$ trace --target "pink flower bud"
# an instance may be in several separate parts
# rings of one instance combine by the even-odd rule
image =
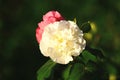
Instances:
[[[36,38],[38,43],[40,43],[42,36],[42,32],[43,34],[44,29],[48,24],[53,23],[57,21],[64,20],[64,19],[59,12],[55,11],[50,11],[44,15],[43,18],[43,22],[42,20],[39,24],[38,22],[38,26],[36,30]]]

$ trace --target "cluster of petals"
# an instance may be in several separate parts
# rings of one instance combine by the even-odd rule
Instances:
[[[67,64],[71,61],[73,61],[73,56],[79,56],[81,52],[85,49],[86,42],[83,37],[83,32],[79,28],[75,22],[71,21],[64,20],[64,19],[59,12],[55,11],[51,11],[49,12],[43,16],[43,22],[42,20],[39,24],[38,22],[38,28],[36,30],[36,37],[39,44],[40,49],[42,54],[47,57],[50,57],[54,62],[62,64]]]

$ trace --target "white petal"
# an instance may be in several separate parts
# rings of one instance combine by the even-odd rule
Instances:
[[[42,37],[40,44],[40,49],[43,55],[45,56],[49,56],[54,62],[62,64],[66,64],[73,60],[72,56],[76,56],[80,55],[80,53],[84,50],[86,43],[86,42],[83,38],[83,32],[78,28],[77,24],[71,21],[67,21],[63,20],[64,21],[55,22],[50,24],[46,26],[44,31]]]

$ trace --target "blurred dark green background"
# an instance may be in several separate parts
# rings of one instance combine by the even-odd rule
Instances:
[[[98,32],[93,35],[93,39],[88,41],[90,46],[92,46],[100,48],[103,50],[105,55],[109,60],[107,63],[113,67],[111,72],[115,73],[118,79],[120,72],[120,68],[119,70],[120,64],[120,13],[120,0],[0,0],[0,80],[36,80],[36,72],[39,68],[48,58],[44,57],[40,54],[39,47],[36,41],[35,34],[35,30],[37,27],[37,23],[41,21],[42,20],[42,16],[47,12],[51,10],[56,10],[60,12],[67,20],[73,20],[76,16],[77,22],[80,26],[83,22],[89,21],[87,20],[94,22],[96,25],[97,31]]]

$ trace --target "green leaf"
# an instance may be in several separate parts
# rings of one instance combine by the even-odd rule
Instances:
[[[63,78],[64,80],[68,80],[70,73],[70,72],[72,65],[68,65],[67,67],[63,72]]]
[[[90,52],[90,53],[94,55],[98,58],[102,58],[101,59],[105,58],[104,54],[103,54],[102,50],[93,48],[87,47],[86,46],[86,50]]]
[[[77,63],[73,65],[71,69],[70,76],[69,74],[69,79],[67,80],[80,80],[80,79],[84,73],[84,65],[79,63]]]
[[[84,60],[83,60],[86,65],[90,59],[92,61],[94,62],[97,62],[97,60],[96,56],[95,56],[89,52],[85,50],[85,51],[82,52],[82,55]]]
[[[92,72],[96,70],[96,64],[94,62],[90,61],[88,61],[90,62],[85,65],[85,70],[88,72]]]
[[[48,60],[37,72],[37,80],[44,80],[49,77],[52,71],[52,70],[56,63],[52,62],[54,61]]]
[[[82,33],[88,33],[91,29],[90,22],[89,21],[87,22],[82,24],[80,29],[84,32]]]

